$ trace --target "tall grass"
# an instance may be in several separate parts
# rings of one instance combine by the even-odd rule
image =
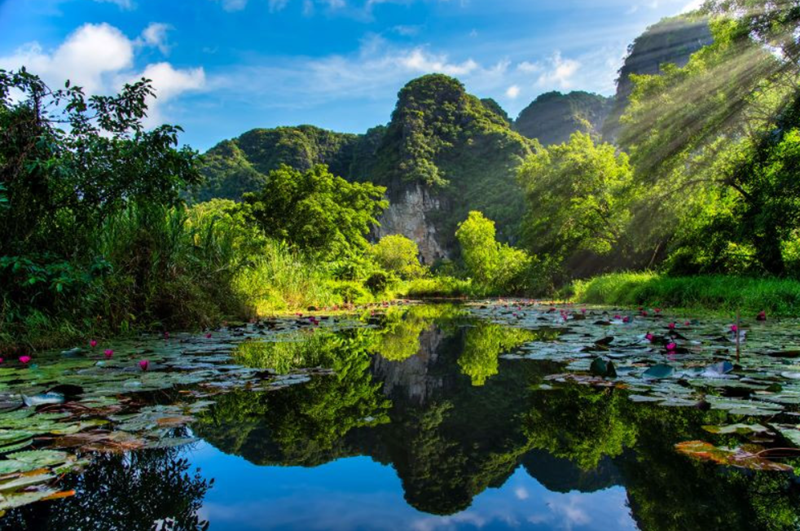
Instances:
[[[343,302],[342,298],[338,296],[331,281],[330,274],[324,265],[318,264],[296,252],[291,251],[284,243],[269,240],[265,243],[260,254],[253,259],[252,263],[238,272],[233,283],[234,291],[256,314],[261,315],[296,309],[305,309],[311,306],[329,306]]]
[[[753,314],[763,310],[772,315],[781,316],[800,316],[800,281],[788,279],[760,278],[719,275],[673,277],[651,273],[627,273],[608,274],[585,281],[576,281],[562,294],[576,302],[599,304],[697,309],[723,313],[732,313],[740,311],[746,314]]]

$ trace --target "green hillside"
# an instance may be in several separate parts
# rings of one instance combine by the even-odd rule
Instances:
[[[599,132],[611,108],[613,99],[582,91],[576,91],[566,94],[554,91],[542,94],[521,112],[514,124],[515,130],[526,137],[538,140],[543,146],[567,142],[574,132],[579,131],[590,133]]]

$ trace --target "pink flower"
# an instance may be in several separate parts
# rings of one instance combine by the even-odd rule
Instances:
[[[32,358],[30,356],[24,355],[19,357],[19,360],[22,364],[26,364],[30,362]]]
[[[730,331],[734,333],[736,333],[738,330],[738,326],[735,324],[734,324],[730,326]]]
[[[105,358],[107,359],[111,359],[112,355],[113,357],[114,351],[111,349],[106,349],[104,352]]]
[[[651,333],[649,332],[645,335],[645,339],[646,339],[651,342],[653,341],[654,337],[655,336]]]
[[[676,328],[676,324],[673,322],[672,322],[668,324],[668,327],[670,330],[674,330]]]
[[[3,363],[4,359],[0,357],[0,363]]]
[[[96,347],[98,343],[97,342],[96,340],[92,339],[89,343],[92,348]]]
[[[658,314],[659,312],[660,314],[661,310],[660,308],[656,308],[655,307],[654,312]]]
[[[685,321],[684,325],[686,326],[690,326],[691,324],[692,323],[688,320],[686,321]]]
[[[204,336],[209,339],[212,337],[212,334],[210,333],[208,333]]]
[[[676,343],[672,342],[666,345],[666,349],[671,352],[676,350],[677,346]]]
[[[582,314],[585,314],[587,311],[587,309],[585,308],[583,308],[580,310]]]
[[[766,321],[767,317],[766,316],[765,310],[764,312],[763,310],[759,312],[756,318],[757,321]]]
[[[648,314],[649,313],[645,310],[642,310],[640,313],[641,316],[646,317]]]
[[[622,321],[624,322],[622,323],[630,323],[631,319],[630,316],[625,316]]]
[[[147,360],[140,360],[138,364],[141,369],[141,370],[145,371],[148,370],[149,365],[149,361]]]
[[[614,316],[615,321],[616,320],[620,320],[621,318],[622,317],[618,314]]]

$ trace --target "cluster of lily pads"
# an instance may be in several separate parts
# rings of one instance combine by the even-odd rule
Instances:
[[[98,349],[96,342],[68,350],[36,354],[26,364],[0,366],[0,512],[41,500],[58,498],[74,494],[58,488],[59,477],[64,473],[81,469],[89,463],[93,452],[114,452],[185,445],[194,442],[189,426],[195,415],[213,405],[215,396],[241,388],[268,391],[308,381],[310,370],[280,376],[271,370],[244,367],[232,362],[232,353],[243,341],[262,340],[278,341],[295,337],[300,329],[324,329],[332,331],[364,324],[349,318],[311,320],[299,316],[247,324],[235,324],[211,333],[197,335],[181,334],[114,342],[113,348]]]
[[[771,434],[794,446],[800,446],[800,323],[797,319],[768,320],[763,312],[739,323],[718,318],[678,319],[658,311],[641,308],[634,312],[604,308],[578,307],[570,305],[555,306],[524,301],[510,301],[500,304],[473,304],[470,310],[477,316],[510,326],[532,329],[553,329],[559,332],[558,340],[529,343],[504,358],[558,361],[566,368],[563,373],[551,375],[540,388],[548,390],[559,384],[577,384],[624,389],[631,401],[648,402],[667,407],[693,407],[726,411],[731,417],[762,418],[767,426],[755,425],[762,435]],[[759,446],[746,446],[730,449],[720,449],[701,441],[690,441],[676,449],[694,457],[749,468],[784,470],[789,466],[771,461],[769,451]]]

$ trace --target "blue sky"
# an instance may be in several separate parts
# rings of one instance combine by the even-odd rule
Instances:
[[[359,132],[388,121],[399,89],[409,80],[429,72],[445,72],[461,79],[473,95],[495,98],[514,117],[539,94],[550,90],[586,90],[610,95],[628,44],[650,24],[691,7],[691,0],[0,0],[0,68],[15,69],[23,64],[55,86],[68,77],[91,92],[108,93],[143,75],[153,79],[160,97],[153,103],[149,123],[178,123],[187,131],[181,139],[201,151],[252,128],[309,123],[338,131]]]

